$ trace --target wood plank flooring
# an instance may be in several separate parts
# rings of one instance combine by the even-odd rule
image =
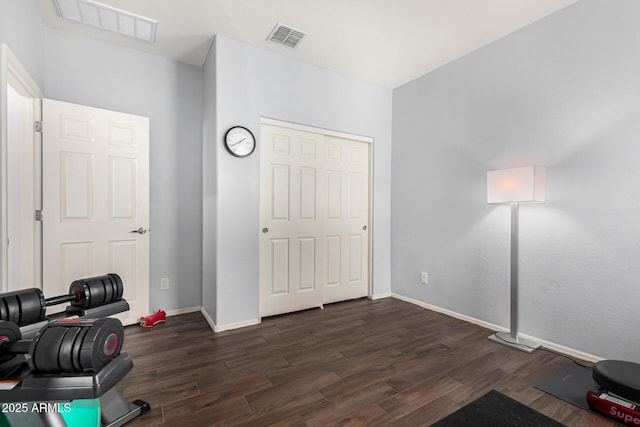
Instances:
[[[214,334],[200,312],[176,316],[150,329],[134,326],[126,328],[125,349],[134,360],[134,368],[118,386],[127,401],[142,399],[151,403],[152,411],[132,421],[128,426],[393,426],[417,426],[430,425],[492,389],[496,389],[569,426],[614,426],[606,420],[534,389],[534,384],[568,361],[563,357],[540,351],[528,354],[487,340],[490,330],[395,299],[388,298],[374,301],[363,299],[328,305],[324,308],[264,319],[260,325]]]

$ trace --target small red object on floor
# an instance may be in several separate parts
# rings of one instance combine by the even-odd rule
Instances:
[[[145,316],[140,317],[140,326],[145,327],[152,327],[158,323],[165,322],[166,318],[166,314],[164,310],[160,309],[158,311],[152,314]]]

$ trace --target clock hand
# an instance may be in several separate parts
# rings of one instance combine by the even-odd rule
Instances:
[[[233,144],[230,145],[233,146],[237,145],[241,143],[245,140],[247,139],[245,138],[243,138],[243,139]]]

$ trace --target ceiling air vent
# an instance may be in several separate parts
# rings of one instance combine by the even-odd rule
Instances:
[[[138,15],[103,4],[93,0],[54,0],[59,13],[62,18],[121,34],[151,43],[155,43],[156,32],[158,21]]]
[[[279,23],[278,22],[267,38],[268,41],[286,46],[292,48],[296,48],[298,45],[307,34],[304,32]]]

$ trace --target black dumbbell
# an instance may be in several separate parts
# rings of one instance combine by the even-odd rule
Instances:
[[[4,320],[12,322],[20,326],[36,323],[44,319],[45,315],[46,301],[41,290],[36,288],[28,289],[5,293],[0,295],[0,320]]]
[[[11,322],[0,321],[0,362],[6,363],[17,354],[29,354],[29,366],[34,373],[58,374],[97,373],[109,362],[120,354],[124,337],[124,328],[118,319],[107,318],[99,319],[82,319],[68,319],[52,322],[44,326],[32,341],[20,341],[20,329]]]
[[[69,294],[73,295],[75,299],[71,303],[73,306],[85,309],[93,308],[122,300],[123,294],[123,284],[121,279],[118,274],[111,273],[106,275],[77,280],[72,283],[69,290]]]
[[[50,298],[45,301],[47,306],[70,302],[72,306],[87,309],[93,308],[122,300],[123,290],[123,286],[121,278],[116,274],[111,273],[101,276],[77,280],[72,283],[69,289],[69,294]]]
[[[41,290],[34,288],[0,294],[0,320],[5,320],[13,322],[20,326],[36,323],[44,319],[46,307],[69,302],[73,306],[85,310],[120,301],[123,295],[123,286],[121,278],[116,274],[110,274],[77,280],[71,283],[69,294],[45,299]]]

